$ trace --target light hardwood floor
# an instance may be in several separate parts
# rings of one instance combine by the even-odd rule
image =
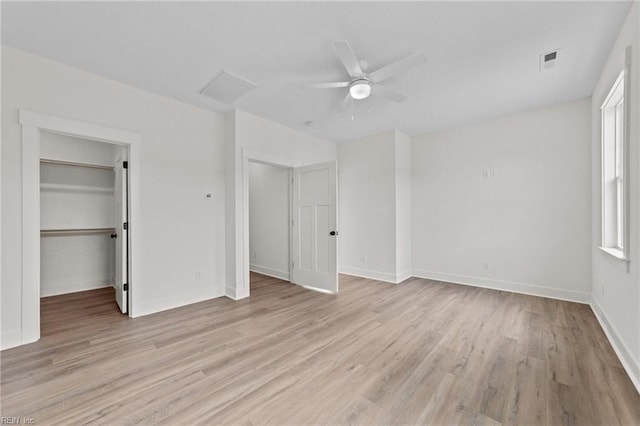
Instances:
[[[39,424],[136,424],[313,424],[550,425],[640,425],[640,399],[588,306],[510,293],[416,279],[397,285],[343,276],[339,296],[312,292],[279,280],[252,274],[252,298],[236,302],[222,298],[132,320],[118,313],[110,289],[42,299],[42,339],[37,343],[1,352],[2,416],[28,416]]]

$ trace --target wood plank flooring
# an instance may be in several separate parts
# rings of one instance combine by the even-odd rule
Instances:
[[[40,425],[87,424],[189,424],[282,425],[325,424],[336,425],[640,425],[640,399],[588,306],[510,293],[417,279],[396,285],[342,275],[339,296],[312,292],[279,280],[252,273],[252,298],[236,302],[222,298],[132,320],[119,314],[110,289],[42,299],[42,339],[36,343],[1,352],[1,416],[26,416]]]

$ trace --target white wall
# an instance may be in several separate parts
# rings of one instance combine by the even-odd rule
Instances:
[[[343,273],[396,282],[396,207],[395,130],[345,143],[338,144],[339,180],[339,271]]]
[[[340,144],[338,148],[339,170],[339,216],[340,220],[339,259],[339,271],[343,273],[396,283],[411,277],[411,138],[397,129],[379,134]]]
[[[250,270],[283,279],[289,281],[289,222],[290,218],[289,183],[290,169],[277,167],[265,164],[249,162],[249,224]]]
[[[640,131],[640,4],[634,2],[594,90],[591,107],[591,146],[592,150],[591,199],[592,224],[591,247],[593,274],[592,306],[631,378],[640,392]],[[632,117],[630,133],[630,182],[631,192],[630,201],[631,221],[630,260],[628,264],[612,257],[598,249],[601,244],[601,147],[600,142],[601,128],[600,107],[604,99],[624,65],[626,46],[633,46],[633,52],[631,76],[624,82],[631,81],[632,97],[630,101],[630,116]]]
[[[273,164],[280,160],[289,165],[297,166],[337,160],[337,156],[335,144],[239,110],[235,110],[225,115],[225,149],[226,171],[225,175],[226,201],[226,254],[227,276],[226,295],[235,300],[249,296],[249,279],[248,275],[249,259],[249,229],[248,206],[248,163],[242,153],[248,151],[259,154]]]
[[[77,138],[69,136],[45,132],[42,132],[40,140],[40,157],[44,159],[67,161],[100,165],[111,166],[115,165],[115,157],[116,153],[120,148],[111,144]]]
[[[478,124],[413,139],[413,197],[413,269],[416,276],[585,302],[589,301],[591,260],[589,246],[591,217],[590,212],[590,98],[500,118]]]
[[[401,131],[396,130],[395,162],[396,232],[396,281],[400,282],[412,276],[412,179],[411,175],[412,151],[412,141],[410,137]]]
[[[21,207],[21,129],[18,123],[19,108],[137,132],[142,135],[140,182],[139,200],[141,223],[136,224],[141,234],[141,247],[133,247],[133,265],[140,273],[138,282],[132,282],[134,315],[141,315],[198,301],[224,294],[224,200],[223,116],[119,83],[2,45],[2,280],[1,293],[2,348],[20,344],[21,334]],[[213,201],[203,199],[203,191],[214,192]],[[196,280],[197,271],[201,272],[201,280]]]
[[[41,297],[70,293],[112,286],[115,274],[115,255],[114,240],[110,239],[109,234],[98,234],[94,235],[54,236],[49,236],[41,238]]]

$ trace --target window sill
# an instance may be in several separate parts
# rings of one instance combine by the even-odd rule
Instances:
[[[616,259],[624,261],[629,262],[629,260],[625,255],[625,253],[621,250],[613,248],[605,247],[599,247],[599,249],[608,254],[616,258]]]

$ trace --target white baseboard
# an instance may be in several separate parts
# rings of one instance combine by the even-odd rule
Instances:
[[[225,296],[235,301],[238,300],[239,300],[236,296],[235,288],[234,287],[226,286],[225,289]]]
[[[264,275],[288,281],[290,280],[290,276],[289,271],[283,271],[270,268],[258,265],[250,264],[250,271],[258,273]]]
[[[589,304],[591,299],[590,293],[568,290],[559,289],[529,284],[507,281],[489,279],[485,278],[450,274],[424,270],[413,270],[414,277],[457,284],[461,284],[491,289],[536,296],[557,299],[585,304]]]
[[[18,330],[14,330],[3,332],[0,336],[0,350],[3,350],[22,345],[21,338],[21,329],[16,329]]]
[[[354,276],[376,280],[396,284],[402,281],[396,274],[382,272],[365,269],[343,266],[338,266],[339,273]]]
[[[639,393],[640,393],[640,362],[634,358],[615,327],[609,320],[605,312],[602,308],[596,297],[592,297],[590,306],[619,359],[628,375]]]
[[[113,286],[114,280],[112,276],[107,278],[99,278],[87,280],[74,281],[46,282],[41,282],[41,297],[45,297],[91,290]]]
[[[404,272],[396,275],[396,282],[399,283],[400,283],[408,279],[413,277],[412,271],[410,270]]]
[[[156,299],[137,303],[134,307],[132,316],[135,317],[143,316],[200,302],[220,297],[225,296],[221,291],[216,291],[212,289],[204,289],[190,292],[180,292],[170,297]]]
[[[236,291],[236,288],[230,286],[226,286],[225,288],[225,292],[224,296],[232,300],[236,301],[249,297],[249,292],[247,291]]]

